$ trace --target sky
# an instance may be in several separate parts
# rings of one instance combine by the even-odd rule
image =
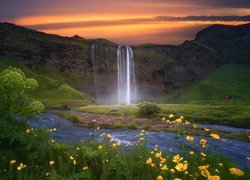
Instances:
[[[180,44],[184,41],[193,39],[198,31],[212,24],[223,24],[236,25],[250,23],[250,0],[0,0],[0,21],[13,23],[33,29],[52,34],[56,34],[64,36],[71,36],[78,35],[85,38],[105,38],[120,44],[136,45],[145,43],[166,44],[171,44],[176,45]]]

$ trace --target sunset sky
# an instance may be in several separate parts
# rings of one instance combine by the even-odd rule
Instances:
[[[194,39],[196,32],[212,24],[244,24],[250,22],[250,0],[9,0],[3,1],[0,2],[0,22],[10,22],[30,28],[48,33],[57,34],[65,36],[74,36],[76,34],[85,38],[105,38],[120,44],[138,44],[147,43],[170,44],[179,44],[186,40]]]

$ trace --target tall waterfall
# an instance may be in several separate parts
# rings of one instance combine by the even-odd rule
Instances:
[[[117,66],[118,74],[117,72],[118,84],[118,104],[131,104],[131,102],[135,102],[136,94],[136,84],[134,67],[134,63],[133,52],[130,46],[119,46],[118,50],[117,51]]]

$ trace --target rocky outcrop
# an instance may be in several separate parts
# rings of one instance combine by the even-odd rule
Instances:
[[[110,103],[115,102],[117,97],[116,90],[117,86],[116,51],[118,47],[115,43],[102,39],[88,40],[78,36],[70,37],[63,37],[55,35],[50,35],[7,23],[0,23],[0,55],[12,58],[21,61],[29,67],[38,72],[51,76],[56,79],[60,80],[60,78],[80,90],[85,91],[94,96],[98,102],[102,103],[106,102]],[[193,41],[186,41],[182,44],[178,46],[162,45],[152,45],[150,44],[132,47],[135,58],[135,69],[137,80],[139,99],[148,98],[166,93],[183,87],[199,79],[214,69],[222,64],[229,63],[239,63],[249,65],[250,49],[250,25],[233,26],[214,25],[199,32]],[[96,45],[94,60],[91,56],[91,47],[93,43]]]

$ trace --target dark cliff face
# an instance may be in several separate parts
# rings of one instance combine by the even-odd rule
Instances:
[[[63,37],[55,35],[50,35],[10,24],[8,23],[0,23],[0,55],[9,57],[21,61],[29,67],[38,72],[44,73],[56,78],[61,77],[74,87],[80,90],[85,91],[96,97],[97,102],[102,103],[106,102],[109,103],[116,103],[117,77],[116,73],[117,69],[116,58],[118,46],[114,43],[103,39],[88,40],[78,36],[70,37]],[[214,25],[199,32],[194,41],[187,41],[179,46],[159,45],[144,45],[132,47],[135,59],[135,70],[138,88],[138,93],[141,98],[159,95],[181,88],[199,79],[220,65],[227,63],[239,63],[249,65],[250,49],[250,25],[232,26]],[[91,55],[91,49],[93,42],[96,47],[94,51],[94,59]]]

